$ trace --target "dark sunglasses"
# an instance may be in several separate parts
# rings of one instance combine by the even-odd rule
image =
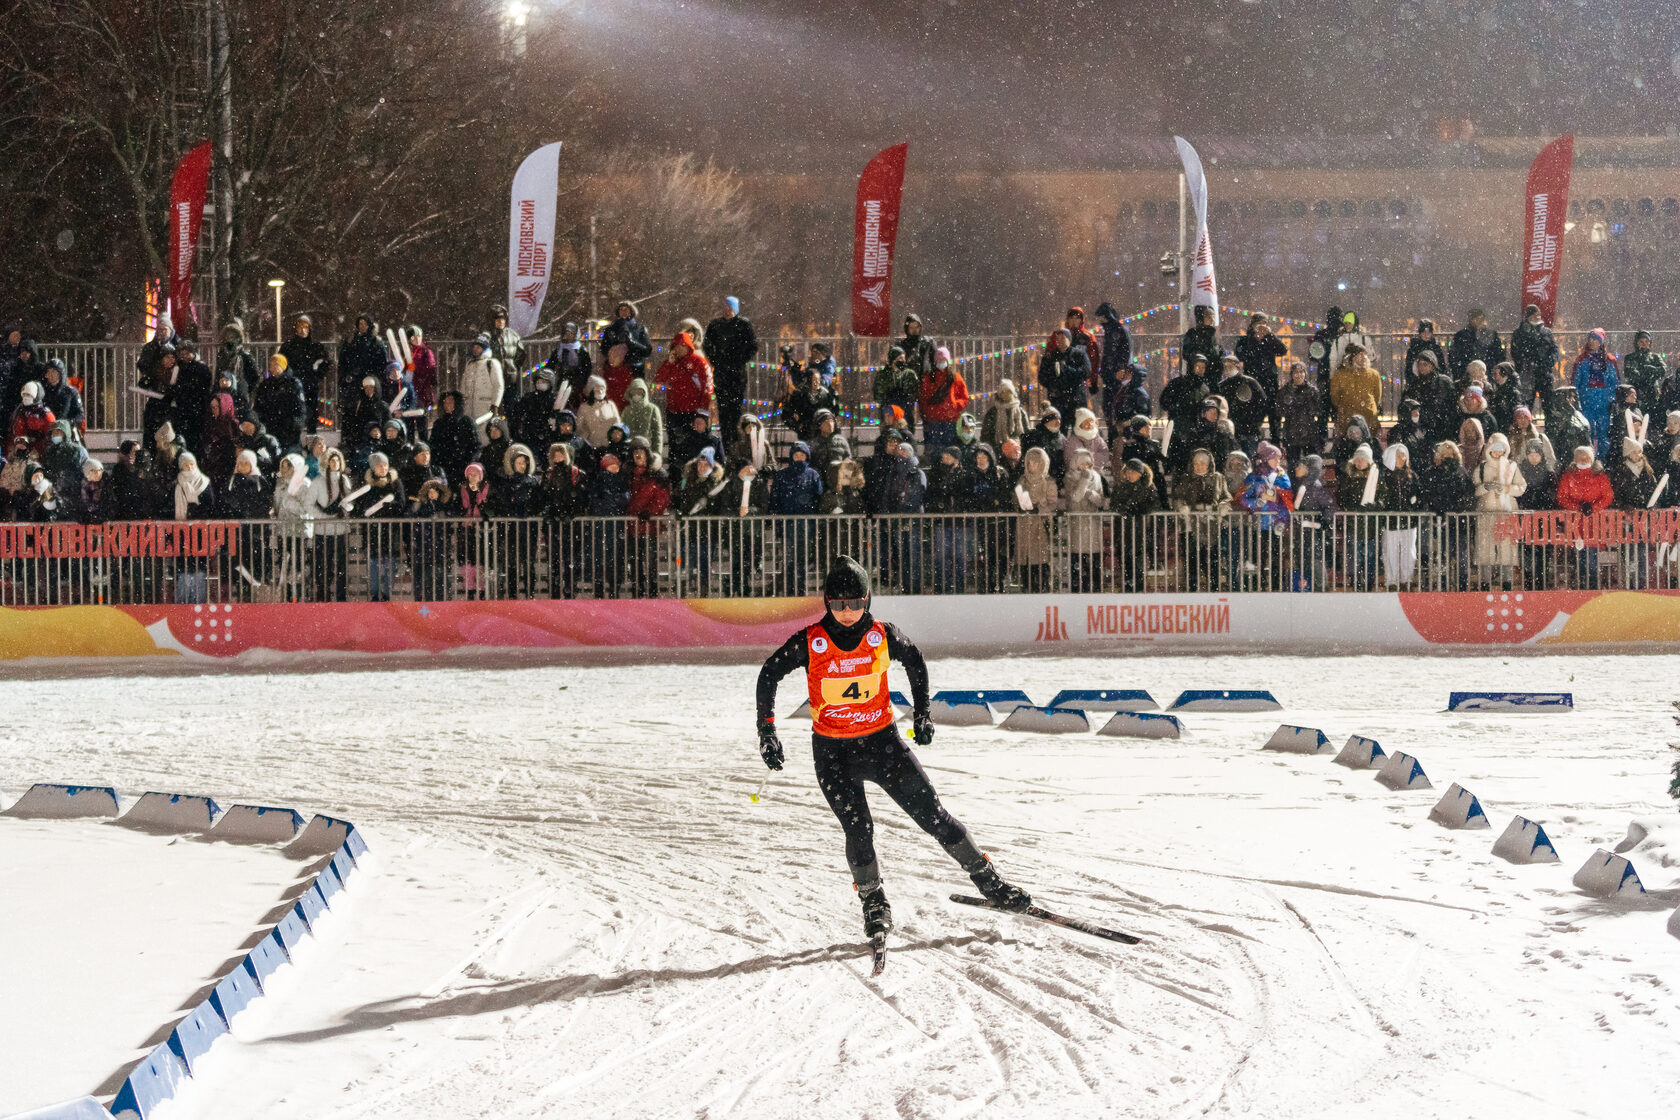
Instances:
[[[870,602],[866,597],[857,599],[831,599],[827,601],[828,608],[832,611],[864,611]]]

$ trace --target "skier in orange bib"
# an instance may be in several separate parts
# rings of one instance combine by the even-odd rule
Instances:
[[[977,850],[963,825],[944,808],[914,753],[898,733],[888,683],[890,661],[902,662],[910,679],[913,702],[913,739],[925,747],[932,739],[927,668],[920,652],[895,626],[871,618],[869,575],[853,558],[838,556],[824,580],[825,614],[818,623],[794,633],[763,665],[756,684],[760,752],[768,768],[781,771],[785,757],[773,717],[778,682],[797,668],[805,669],[812,717],[813,755],[818,783],[845,835],[847,859],[863,909],[866,935],[875,938],[891,928],[891,911],[883,890],[873,842],[873,824],[862,783],[875,782],[923,829],[936,838],[991,902],[1012,910],[1024,910],[1032,903],[1028,894],[1002,880],[986,855]]]

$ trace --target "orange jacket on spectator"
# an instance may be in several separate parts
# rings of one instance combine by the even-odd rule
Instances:
[[[661,364],[656,375],[657,380],[665,386],[665,408],[668,413],[688,413],[711,409],[714,386],[711,366],[704,356],[694,352],[694,341],[685,333],[679,333],[672,341],[673,351],[679,343],[689,347],[689,353],[682,357],[671,356]]]
[[[924,374],[921,381],[919,399],[920,407],[924,421],[941,422],[955,422],[967,407],[970,397],[965,381],[953,362],[943,371],[933,369]]]

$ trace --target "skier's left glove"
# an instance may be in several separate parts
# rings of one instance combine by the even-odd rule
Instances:
[[[925,746],[932,742],[934,734],[934,727],[930,714],[923,712],[913,715],[911,739],[919,745]]]
[[[773,722],[767,719],[759,719],[758,724],[759,745],[762,758],[769,769],[779,771],[783,769],[784,759],[784,751]]]

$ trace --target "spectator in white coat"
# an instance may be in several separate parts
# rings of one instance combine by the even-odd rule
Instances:
[[[577,434],[591,447],[600,448],[607,444],[609,431],[622,421],[618,407],[609,399],[606,380],[599,375],[591,375],[586,383],[583,400],[576,406]]]
[[[463,369],[461,387],[467,414],[481,430],[489,416],[498,412],[502,404],[505,388],[501,364],[491,353],[491,340],[488,334],[480,334],[471,345],[472,357]]]
[[[1517,500],[1526,490],[1526,479],[1510,455],[1509,441],[1503,433],[1496,433],[1487,439],[1484,458],[1471,474],[1477,511],[1484,513],[1515,513],[1518,508]],[[1477,518],[1474,562],[1486,570],[1482,574],[1484,579],[1510,590],[1512,569],[1518,560],[1519,549],[1515,534],[1503,532],[1505,519],[1484,516]]]

